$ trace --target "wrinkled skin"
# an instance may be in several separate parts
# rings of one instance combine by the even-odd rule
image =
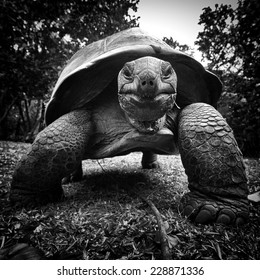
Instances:
[[[126,154],[133,151],[143,151],[142,164],[144,168],[153,168],[158,166],[156,154],[175,154],[179,152],[188,178],[190,191],[181,199],[180,210],[184,215],[199,223],[209,223],[214,222],[228,224],[241,224],[247,221],[248,215],[247,188],[245,170],[241,153],[234,138],[233,133],[223,117],[210,105],[203,103],[193,103],[180,110],[175,106],[177,79],[175,71],[170,63],[151,57],[145,57],[126,63],[118,75],[118,96],[116,92],[115,80],[97,98],[83,108],[71,112],[62,116],[45,128],[36,138],[28,154],[22,158],[15,171],[11,187],[10,200],[15,203],[20,204],[44,203],[61,199],[63,194],[61,184],[62,178],[78,170],[83,159],[109,157]]]
[[[155,133],[164,127],[166,113],[173,108],[176,99],[177,81],[177,77],[175,72],[170,63],[162,60],[151,57],[144,57],[125,64],[125,65],[118,75],[118,95],[121,108],[125,111],[130,123],[142,133]]]

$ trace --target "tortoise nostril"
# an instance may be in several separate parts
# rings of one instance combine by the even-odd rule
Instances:
[[[149,85],[150,86],[154,86],[154,82],[151,80],[149,81],[142,81],[141,85],[144,86]]]

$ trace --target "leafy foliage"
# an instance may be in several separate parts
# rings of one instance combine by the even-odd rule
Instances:
[[[171,36],[170,38],[164,37],[163,40],[165,42],[174,49],[185,53],[191,56],[192,56],[194,55],[194,51],[191,47],[186,44],[180,44],[178,41],[174,40]]]
[[[204,24],[204,30],[199,33],[196,43],[203,54],[203,57],[209,61],[209,69],[219,74],[224,82],[225,88],[224,94],[220,101],[220,110],[224,115],[232,127],[242,151],[247,155],[252,156],[260,156],[260,53],[260,20],[259,16],[260,10],[260,3],[256,0],[238,0],[238,6],[235,10],[229,5],[215,5],[215,11],[209,7],[205,8],[200,18],[199,24]]]
[[[0,2],[0,17],[1,43],[0,55],[1,59],[0,74],[1,83],[0,96],[0,138],[4,139],[10,137],[14,139],[19,135],[23,138],[28,132],[36,130],[39,126],[44,109],[43,103],[34,100],[46,101],[59,73],[66,62],[80,47],[121,30],[137,25],[137,19],[128,14],[130,9],[136,11],[138,0],[130,0],[126,1],[120,0],[107,1],[95,0],[75,0],[71,1],[61,0],[56,1],[24,0],[18,1],[6,0]],[[37,113],[34,117],[30,115],[29,107],[34,101]]]

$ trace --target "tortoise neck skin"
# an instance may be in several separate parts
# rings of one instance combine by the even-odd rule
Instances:
[[[175,72],[170,63],[153,57],[147,56],[126,63],[118,74],[118,98],[120,106],[124,111],[129,122],[140,132],[146,134],[154,134],[164,127],[166,113],[173,108],[176,99],[177,77]]]

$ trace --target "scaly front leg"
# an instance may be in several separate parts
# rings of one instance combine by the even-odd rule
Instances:
[[[248,203],[247,199],[248,191],[244,165],[242,155],[237,145],[237,143],[230,128],[219,112],[209,105],[201,103],[195,103],[184,108],[179,117],[179,146],[181,157],[188,179],[190,192],[183,196],[181,203],[181,211],[197,223],[205,223],[214,222],[228,224],[241,224],[247,221],[248,217]]]
[[[91,125],[89,112],[82,110],[78,110],[69,113],[61,117],[52,123],[38,134],[27,155],[22,158],[18,164],[14,173],[11,185],[10,200],[15,203],[24,205],[31,204],[45,203],[60,200],[63,194],[61,183],[62,178],[73,172],[79,165],[84,155],[88,140],[91,134]]]

